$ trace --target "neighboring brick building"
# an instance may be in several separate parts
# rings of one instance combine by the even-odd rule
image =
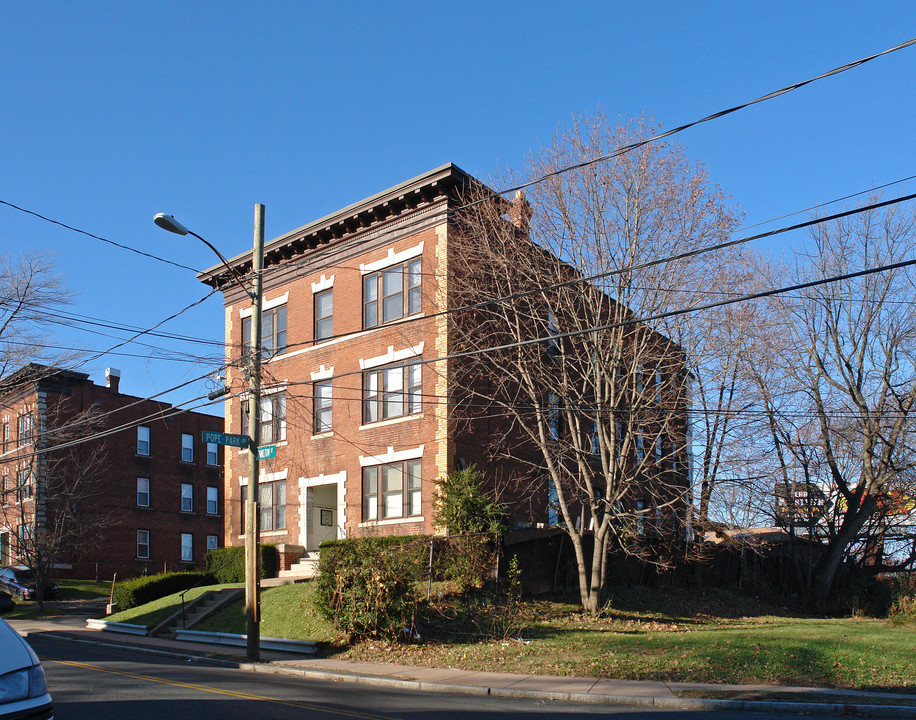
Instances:
[[[46,537],[56,550],[55,574],[89,578],[125,577],[168,570],[202,568],[206,549],[223,545],[223,499],[222,448],[201,442],[203,430],[221,430],[224,421],[219,417],[177,409],[166,403],[120,394],[120,371],[108,369],[106,386],[94,385],[87,374],[32,364],[5,378],[0,386],[0,475],[3,485],[0,521],[0,565],[23,560],[19,556],[35,544],[34,538]],[[79,443],[87,433],[97,439]]]
[[[262,542],[286,543],[314,551],[324,539],[376,534],[434,533],[435,482],[457,468],[485,460],[480,424],[472,437],[460,429],[452,412],[454,364],[447,316],[443,313],[455,302],[450,284],[450,253],[456,227],[450,211],[460,204],[462,191],[482,184],[450,163],[272,240],[265,246],[263,281],[263,379],[260,445],[277,444],[276,456],[260,462],[260,525]],[[251,302],[221,264],[198,275],[203,282],[223,290],[225,301],[225,335],[230,388],[242,394],[246,386],[241,349],[250,339]],[[247,450],[226,449],[226,545],[242,545],[248,473]],[[226,402],[226,432],[247,434],[246,401],[243,394]],[[523,524],[548,522],[548,489],[545,481],[538,499],[527,498],[527,516],[515,516]],[[251,273],[251,251],[228,261],[240,275]]]

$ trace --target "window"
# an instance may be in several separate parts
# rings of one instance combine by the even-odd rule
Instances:
[[[418,258],[406,263],[394,266],[379,272],[366,275],[363,281],[364,299],[364,327],[373,327],[398,320],[421,311],[421,264]]]
[[[181,449],[181,458],[182,462],[193,462],[194,458],[194,436],[190,434],[185,434],[183,433],[181,437],[182,448]]]
[[[260,511],[260,531],[266,531],[281,530],[286,528],[286,481],[281,481],[266,483],[259,483],[258,488]],[[242,515],[241,513],[242,526],[244,530],[246,519],[245,512],[247,504],[248,490],[247,486],[243,486],[241,495]]]
[[[150,559],[150,532],[147,530],[137,529],[137,559]]]
[[[0,478],[0,482],[2,482],[2,496],[0,500],[4,506],[9,504],[10,480],[8,472],[5,468],[2,474],[2,478]]]
[[[383,519],[417,516],[421,515],[421,460],[415,460],[406,462],[363,468],[363,521]]]
[[[218,443],[207,442],[206,445],[206,459],[207,465],[215,466],[219,464]]]
[[[364,373],[364,400],[363,423],[369,423],[411,414],[417,414],[422,411],[421,396],[421,363],[380,368]]]
[[[219,545],[219,539],[218,535],[206,535],[206,546],[207,552],[218,549]]]
[[[316,340],[330,339],[333,335],[333,300],[332,289],[328,289],[314,294],[314,309],[315,321],[314,336]]]
[[[644,438],[642,434],[638,434],[636,437],[636,457],[637,463],[641,464],[643,462],[645,455]]]
[[[5,452],[10,449],[11,445],[11,430],[9,421],[3,421],[2,438],[2,450]]]
[[[282,353],[286,350],[287,341],[286,304],[271,309],[262,311],[261,320],[261,339],[262,356],[268,358]],[[243,347],[246,354],[250,351],[251,343],[251,317],[244,317],[242,322]]]
[[[641,500],[636,503],[636,534],[643,537],[645,530],[644,523],[645,503]]]
[[[314,433],[317,434],[330,431],[332,428],[332,383],[329,381],[314,384]]]
[[[17,480],[18,500],[21,502],[26,499],[31,498],[33,494],[33,474],[32,465],[24,466],[17,469]]]
[[[260,418],[260,430],[257,444],[262,445],[285,441],[286,437],[286,392],[279,392],[261,397]],[[247,434],[248,424],[248,402],[242,402],[242,434]]]
[[[145,426],[139,426],[137,429],[137,455],[150,455],[150,428]]]
[[[181,533],[181,562],[193,562],[193,535],[190,533]]]
[[[189,483],[181,483],[181,512],[193,512],[193,485]]]
[[[207,488],[206,513],[212,515],[218,514],[219,507],[218,506],[218,488],[214,486],[208,486]]]
[[[18,415],[17,423],[18,435],[18,445],[21,446],[31,442],[33,435],[33,417],[31,413],[26,412]]]
[[[150,507],[150,482],[148,478],[137,478],[137,498],[136,502],[138,507]]]
[[[664,453],[663,452],[663,447],[662,436],[657,436],[655,444],[655,460],[657,465],[661,465]]]

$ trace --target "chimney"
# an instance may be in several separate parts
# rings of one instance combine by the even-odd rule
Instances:
[[[514,197],[510,204],[509,217],[511,222],[524,233],[528,235],[532,213],[532,209],[530,204],[527,200],[524,192],[516,189]]]
[[[121,371],[115,368],[110,367],[105,370],[106,386],[115,394],[119,393],[119,384],[121,375]]]

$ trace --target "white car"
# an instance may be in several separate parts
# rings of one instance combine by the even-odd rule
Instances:
[[[0,618],[0,720],[53,720],[53,710],[52,699],[49,693],[43,669],[37,656],[25,640],[4,620]]]

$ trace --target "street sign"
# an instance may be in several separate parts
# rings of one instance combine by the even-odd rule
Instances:
[[[265,446],[260,446],[258,449],[258,459],[270,459],[276,457],[276,453],[277,445],[267,445]]]
[[[208,443],[216,443],[222,445],[226,445],[241,448],[247,448],[249,444],[249,439],[247,435],[233,434],[229,434],[213,431],[203,431],[203,442]]]

